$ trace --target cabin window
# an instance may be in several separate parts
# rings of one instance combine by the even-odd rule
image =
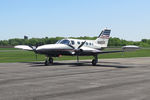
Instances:
[[[91,43],[88,44],[91,45]]]
[[[88,45],[88,42],[86,42],[86,45]]]
[[[80,44],[79,40],[77,43],[78,44]]]
[[[73,45],[76,43],[72,40],[71,43]]]

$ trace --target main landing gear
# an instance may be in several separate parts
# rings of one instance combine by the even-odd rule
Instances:
[[[51,57],[47,57],[45,61],[45,66],[48,66],[49,64],[53,64],[53,58]]]
[[[45,66],[47,66],[51,64],[53,64],[53,58],[51,57],[47,57],[45,61]],[[98,62],[98,56],[96,55],[94,55],[94,59],[92,61],[92,65],[95,66],[96,66],[96,65]]]
[[[99,56],[95,55],[93,60],[92,61],[92,65],[95,66],[96,66],[96,65],[98,61],[98,57]]]

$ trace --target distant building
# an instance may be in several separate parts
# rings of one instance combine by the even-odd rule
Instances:
[[[24,39],[28,39],[28,36],[24,36]]]

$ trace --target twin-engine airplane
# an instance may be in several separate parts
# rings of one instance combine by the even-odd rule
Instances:
[[[94,56],[94,59],[92,61],[92,65],[95,66],[97,64],[98,60],[98,54],[108,53],[123,52],[124,52],[123,50],[119,51],[101,51],[102,49],[107,47],[110,34],[111,30],[109,29],[104,29],[97,38],[96,40],[87,40],[71,39],[64,39],[60,40],[54,44],[48,44],[36,47],[34,46],[22,45],[18,45],[14,47],[17,48],[25,50],[34,51],[34,52],[39,54],[43,54],[47,56],[47,59],[45,61],[45,65],[53,64],[53,58],[51,57],[59,57],[61,55],[66,55],[77,56],[77,63],[78,61],[79,63],[79,58],[78,56]]]

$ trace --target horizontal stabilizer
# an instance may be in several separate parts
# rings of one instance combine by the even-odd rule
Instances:
[[[16,48],[26,50],[30,51],[34,51],[33,50],[30,46],[26,45],[18,45],[13,48]]]
[[[128,46],[124,46],[121,48],[125,51],[134,51],[140,49],[140,47],[139,46],[131,45],[126,45]]]

